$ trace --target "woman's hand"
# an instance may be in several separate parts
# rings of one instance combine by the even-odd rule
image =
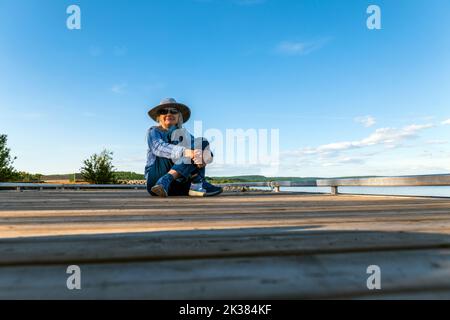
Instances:
[[[195,150],[194,151],[194,156],[193,158],[194,164],[198,165],[202,165],[203,163],[203,154],[202,150],[197,149]]]
[[[194,150],[189,149],[185,149],[184,152],[183,156],[187,158],[192,159],[194,158]]]
[[[203,154],[202,150],[196,150],[186,149],[184,152],[184,156],[188,158],[193,159],[194,163],[194,164],[201,165],[203,164]]]

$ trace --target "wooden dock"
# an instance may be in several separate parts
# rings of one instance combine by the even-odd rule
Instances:
[[[375,298],[450,298],[450,199],[436,198],[304,194],[296,193],[255,193],[227,194],[214,198],[177,198],[163,199],[149,197],[145,191],[0,191],[0,299],[226,299]],[[66,281],[69,276],[66,272],[68,265],[78,265],[81,270],[81,290],[67,290]],[[367,285],[367,268],[373,264],[381,269],[381,290],[368,290]]]

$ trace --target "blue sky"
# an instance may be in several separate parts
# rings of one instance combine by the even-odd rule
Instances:
[[[371,0],[153,0],[149,1],[101,0],[70,1],[56,0],[0,0],[0,132],[8,134],[10,148],[18,158],[15,163],[16,169],[44,173],[64,173],[78,171],[84,158],[107,147],[114,152],[116,169],[142,172],[145,164],[146,145],[145,134],[152,122],[146,115],[147,109],[165,97],[173,97],[192,106],[194,120],[203,121],[203,129],[280,129],[280,175],[295,176],[390,175],[441,173],[450,171],[450,39],[448,31],[450,19],[450,2],[446,0],[401,0],[391,1]],[[260,170],[256,166],[217,165],[210,168],[209,175],[259,174]],[[80,5],[82,15],[82,30],[66,29],[66,8],[72,4]],[[368,30],[366,8],[371,4],[379,5],[382,11],[382,30]],[[186,127],[193,130],[191,120]]]

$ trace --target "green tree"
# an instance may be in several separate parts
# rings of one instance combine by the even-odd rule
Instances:
[[[40,174],[33,174],[26,172],[15,172],[15,173],[11,180],[16,182],[33,183],[38,183],[42,182],[42,175]]]
[[[9,148],[7,148],[7,136],[1,133],[0,138],[0,182],[10,181],[16,174],[16,173],[12,165],[14,160],[17,159],[12,157],[11,157]]]
[[[107,150],[103,150],[100,154],[94,154],[88,159],[84,161],[84,165],[81,169],[81,174],[84,180],[90,183],[97,184],[112,184],[116,182],[114,174],[114,167],[112,164],[113,157],[113,153]]]
[[[118,171],[120,172],[115,172],[115,178],[118,180],[144,180],[145,178],[143,174],[136,173],[134,172],[122,172]]]

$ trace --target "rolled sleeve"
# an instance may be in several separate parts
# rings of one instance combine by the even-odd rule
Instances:
[[[175,162],[182,157],[186,148],[185,147],[172,144],[169,143],[164,140],[164,134],[155,128],[151,128],[148,133],[148,145],[151,152],[155,155],[159,157],[167,158],[172,160]]]

